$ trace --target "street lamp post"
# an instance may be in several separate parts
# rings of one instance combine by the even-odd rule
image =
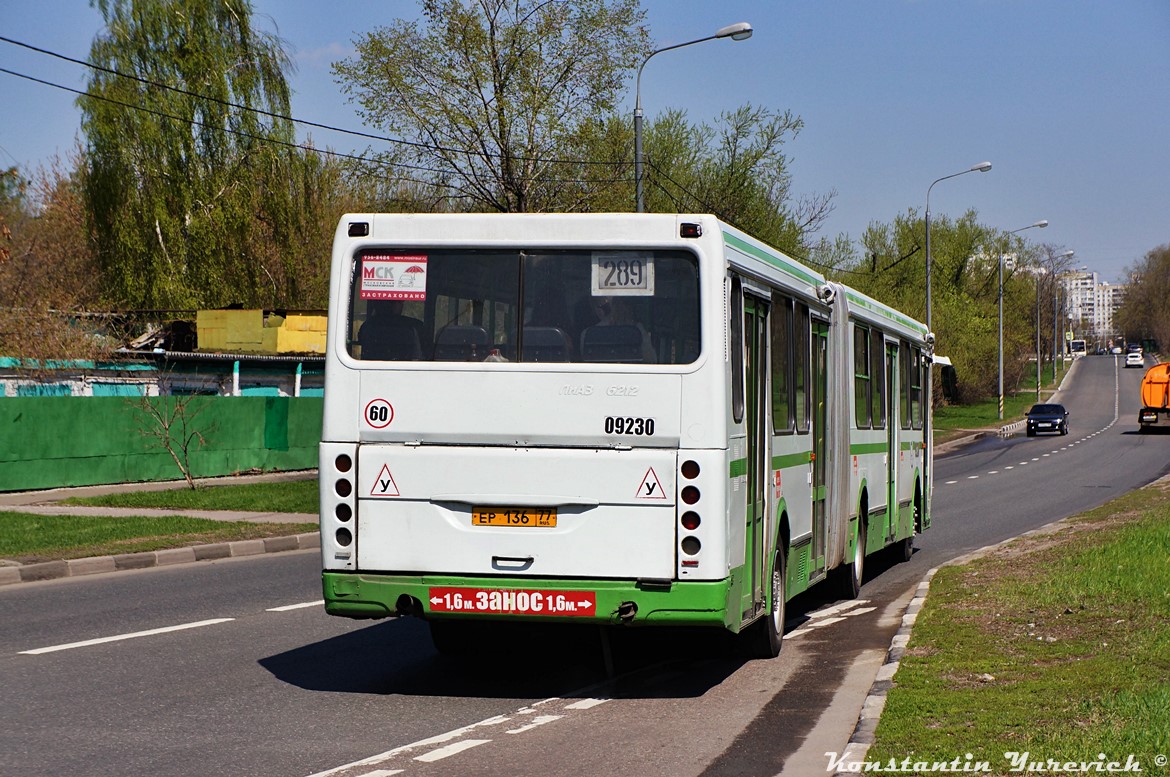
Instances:
[[[1037,363],[1036,372],[1036,398],[1039,403],[1041,396],[1042,374],[1041,330],[1040,321],[1040,298],[1039,273],[1037,273],[1036,302],[1036,359]],[[1069,250],[1057,255],[1053,258],[1052,267],[1053,284],[1055,289],[1055,282],[1056,260],[1069,258],[1074,255],[1075,251]],[[1055,382],[1055,344],[1053,352],[1054,376]],[[1056,306],[1054,290],[1054,320]]]
[[[659,53],[715,39],[730,38],[734,41],[744,40],[751,37],[753,33],[752,27],[747,21],[724,26],[713,35],[698,39],[661,48],[653,51],[644,59],[639,68],[636,81],[636,95],[634,117],[635,145],[635,176],[637,212],[644,213],[642,134],[643,112],[640,95],[640,82],[642,71],[649,59]]]
[[[998,417],[1001,422],[1004,418],[1004,375],[1003,356],[1004,352],[1003,345],[1003,270],[1004,260],[1003,251],[1000,250],[998,260],[998,311],[999,315],[998,372]],[[1009,235],[1015,234],[1031,228],[1046,228],[1049,222],[1045,219],[1007,233]]]
[[[1059,351],[1061,367],[1063,366],[1064,356],[1064,350],[1063,339],[1065,330],[1060,321],[1060,309],[1069,304],[1069,295],[1057,282],[1054,264],[1054,316],[1053,363],[1054,385],[1057,378],[1057,356]],[[1056,258],[1066,258],[1073,255],[1074,251],[1065,251]],[[1062,295],[1065,305],[1060,305]]]
[[[926,324],[928,331],[932,331],[932,307],[931,284],[931,271],[932,267],[930,218],[929,197],[933,186],[941,181],[971,172],[988,172],[993,166],[990,162],[982,162],[966,170],[939,178],[932,182],[928,188],[926,199],[925,221],[926,239]]]

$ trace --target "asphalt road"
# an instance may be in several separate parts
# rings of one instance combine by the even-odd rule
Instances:
[[[911,562],[871,563],[859,602],[835,602],[824,594],[797,602],[782,655],[775,661],[737,660],[714,635],[638,632],[608,644],[617,678],[607,679],[604,647],[596,630],[527,634],[468,662],[451,662],[435,655],[424,624],[411,620],[358,622],[326,617],[320,607],[318,555],[308,551],[10,586],[0,592],[0,775],[371,775],[597,775],[808,775],[825,769],[824,750],[840,750],[852,730],[860,703],[887,648],[909,593],[927,571],[946,560],[1107,501],[1168,471],[1170,436],[1137,434],[1137,391],[1141,371],[1122,369],[1112,357],[1086,357],[1061,398],[1073,413],[1068,437],[988,439],[936,461],[933,528],[920,539]]]

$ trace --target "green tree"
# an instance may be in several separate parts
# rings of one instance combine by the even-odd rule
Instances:
[[[999,255],[1006,257],[1003,284],[1004,379],[1006,391],[1019,384],[1035,347],[1035,308],[1040,250],[1021,237],[979,224],[975,211],[969,211],[956,221],[944,216],[931,220],[932,270],[932,324],[936,337],[936,352],[950,358],[956,369],[960,402],[996,395],[998,388],[999,307]],[[925,221],[912,209],[889,224],[872,223],[863,235],[864,256],[858,258],[839,275],[844,282],[923,321],[925,317]]]
[[[1144,258],[1128,269],[1129,280],[1124,301],[1116,315],[1116,324],[1128,341],[1139,341],[1145,338],[1153,338],[1162,350],[1170,346],[1170,243],[1153,249],[1146,254]]]
[[[646,211],[713,213],[727,222],[784,251],[802,256],[811,250],[810,237],[829,215],[832,195],[793,200],[789,162],[783,147],[804,127],[802,121],[790,113],[746,105],[717,117],[713,124],[690,122],[685,111],[672,108],[644,125]],[[629,118],[614,115],[585,123],[567,145],[567,156],[605,163],[614,180],[590,180],[590,164],[563,173],[569,180],[561,190],[563,210],[630,211],[636,198],[632,171],[633,128]]]
[[[797,200],[793,198],[788,159],[783,147],[803,129],[803,121],[788,111],[781,112],[748,104],[720,115],[713,124],[689,125],[682,111],[670,111],[652,123],[647,134],[647,210],[674,212],[713,212],[724,220],[781,250],[803,256],[810,250],[808,237],[818,229],[831,210],[831,194]]]
[[[369,124],[412,143],[398,147],[386,161],[399,164],[409,177],[447,190],[466,207],[512,212],[561,209],[566,171],[582,166],[561,163],[567,141],[580,134],[585,123],[612,112],[633,69],[648,50],[648,35],[638,0],[581,0],[569,3],[540,0],[420,0],[425,23],[401,20],[358,37],[355,57],[334,64],[334,73],[344,92],[359,106],[358,114]],[[604,179],[607,165],[589,165],[588,178]]]
[[[288,115],[289,92],[284,74],[291,64],[274,36],[254,29],[250,0],[95,0],[107,27],[92,44],[90,60],[95,66],[86,95],[79,99],[86,145],[85,198],[108,303],[135,308],[187,308],[237,302],[256,304],[272,286],[264,265],[280,246],[259,246],[251,237],[257,217],[291,199],[288,144],[295,136]]]

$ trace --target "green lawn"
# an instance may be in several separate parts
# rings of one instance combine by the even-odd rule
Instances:
[[[867,762],[887,763],[889,759],[934,762],[972,757],[992,765],[992,774],[1010,774],[1006,752],[1029,753],[1033,761],[1125,761],[1132,753],[1147,774],[1167,774],[1154,758],[1170,754],[1170,505],[1162,488],[1150,487],[1072,520],[1070,528],[1060,533],[1019,539],[968,565],[942,568],[935,577],[888,697]]]
[[[0,558],[28,563],[156,550],[219,542],[280,536],[317,531],[315,523],[258,523],[232,522],[176,516],[154,518],[138,517],[106,517],[52,516],[13,512],[0,512]]]
[[[199,544],[279,536],[317,531],[316,523],[251,523],[173,516],[159,518],[51,516],[14,512],[0,512],[0,558],[28,563],[42,561],[155,550]],[[288,482],[198,487],[159,491],[133,491],[92,498],[74,498],[63,500],[63,504],[177,510],[222,510],[316,514],[318,510],[318,481],[314,478]]]
[[[154,508],[184,510],[222,510],[299,513],[318,513],[318,481],[314,478],[289,482],[265,483],[219,486],[204,486],[194,489],[184,488],[161,491],[133,491],[88,498],[72,498],[62,501],[66,504],[137,508]]]

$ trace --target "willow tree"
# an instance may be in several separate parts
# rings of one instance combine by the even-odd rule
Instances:
[[[288,144],[294,139],[289,113],[289,90],[284,73],[291,65],[277,38],[254,27],[250,0],[95,0],[106,24],[91,46],[92,73],[85,96],[79,98],[86,147],[84,189],[107,303],[121,307],[173,309],[241,302],[249,305],[272,296],[270,274],[264,266],[279,249],[249,238],[256,221],[290,199]]]
[[[408,142],[395,150],[392,160],[415,178],[446,188],[467,207],[513,212],[561,209],[569,171],[581,166],[564,164],[565,143],[591,118],[612,112],[639,60],[648,52],[648,37],[638,0],[577,0],[568,3],[545,0],[421,0],[422,22],[402,20],[360,36],[355,42],[356,57],[333,64],[336,79],[367,123]],[[595,165],[586,173],[591,179],[606,180],[608,165]]]

